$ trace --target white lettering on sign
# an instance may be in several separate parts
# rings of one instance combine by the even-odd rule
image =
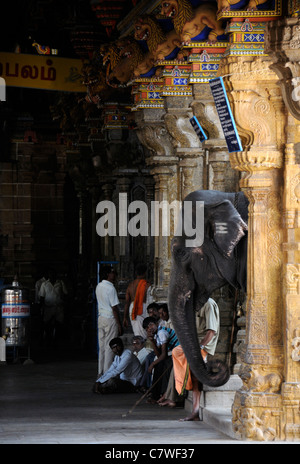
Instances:
[[[8,318],[15,317],[13,318],[22,317],[29,317],[30,315],[30,305],[28,304],[3,304],[2,307],[2,317],[4,318]]]

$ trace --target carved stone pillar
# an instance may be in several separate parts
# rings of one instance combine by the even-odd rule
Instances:
[[[179,148],[176,150],[179,160],[180,158],[179,166],[181,170],[181,198],[182,200],[191,192],[195,190],[199,190],[203,189],[203,149],[197,149]]]
[[[128,235],[118,235],[117,239],[118,241],[118,247],[117,245],[118,250],[119,260],[120,261],[119,270],[121,278],[127,278],[133,274],[133,270],[130,268],[129,264],[130,258],[129,254],[130,252],[129,239]],[[122,177],[117,180],[118,194],[127,194],[127,198],[126,209],[127,210],[130,199],[129,192],[130,194],[130,189],[131,181],[129,177]],[[117,201],[117,206],[119,209],[119,198]],[[125,203],[123,206],[125,207]],[[121,173],[118,174],[121,175]]]
[[[284,223],[285,227],[284,234],[284,264],[283,268],[284,280],[283,290],[284,294],[284,312],[285,354],[285,381],[282,387],[283,410],[281,419],[285,427],[283,431],[283,438],[290,440],[300,440],[300,321],[299,317],[300,297],[300,255],[299,251],[300,233],[300,217],[299,213],[300,193],[300,165],[296,163],[294,144],[290,143],[286,147],[285,177],[284,198]]]
[[[142,144],[148,151],[148,156],[145,161],[151,170],[155,183],[154,191],[155,189],[154,200],[159,203],[165,201],[170,205],[173,201],[179,199],[179,184],[178,157],[174,155],[174,151],[170,136],[165,126],[163,119],[165,114],[164,110],[150,110],[146,109],[136,113],[137,133]],[[155,295],[156,300],[166,300],[169,282],[171,262],[170,247],[170,239],[174,232],[172,221],[169,236],[163,236],[161,234],[154,236],[155,247],[154,266],[154,273]]]
[[[299,213],[300,193],[300,169],[299,158],[297,163],[295,150],[300,141],[300,73],[299,60],[300,38],[300,20],[297,14],[293,17],[287,18],[268,24],[266,38],[266,49],[274,61],[272,68],[279,77],[279,84],[282,90],[284,101],[289,114],[286,130],[287,136],[287,143],[285,151],[284,191],[283,206],[284,238],[283,248],[284,252],[283,277],[283,293],[285,348],[284,352],[285,378],[282,387],[282,438],[288,440],[300,440],[300,323],[299,318],[300,296],[300,254],[299,250],[300,234],[300,217]],[[292,1],[289,6],[292,8]]]
[[[164,214],[169,214],[170,222],[170,230],[169,234],[162,235],[162,221],[165,219],[163,211],[161,214],[159,228],[159,235],[155,237],[155,263],[156,289],[155,293],[157,300],[166,300],[167,298],[168,288],[170,279],[171,261],[170,242],[171,238],[174,234],[174,225],[172,222],[172,214],[170,209],[169,212]],[[173,196],[171,192],[173,180],[176,176],[176,166],[159,165],[155,167],[151,171],[154,177],[155,183],[155,201],[160,203],[164,202],[170,206],[173,200]]]
[[[286,117],[276,75],[269,68],[271,60],[265,57],[242,57],[229,57],[222,62],[221,75],[231,75],[226,81],[227,90],[232,103],[234,116],[242,137],[244,152],[230,154],[230,159],[232,167],[247,174],[239,181],[249,200],[247,288],[247,304],[245,353],[240,374],[244,385],[236,394],[233,407],[233,426],[238,438],[261,441],[279,439],[282,433],[282,426],[280,418],[282,405],[281,394],[281,387],[283,380],[283,337],[282,290],[281,285],[282,273],[282,243],[283,239],[282,222],[282,180],[284,128]]]
[[[191,124],[190,119],[193,115],[191,107],[192,101],[192,97],[173,97],[165,97],[165,104],[166,112],[164,119],[167,129],[172,138],[172,142],[176,153],[179,159],[179,167],[181,172],[180,185],[181,185],[180,196],[178,199],[183,200],[189,192],[199,189],[203,189],[203,162],[204,152],[202,145]]]

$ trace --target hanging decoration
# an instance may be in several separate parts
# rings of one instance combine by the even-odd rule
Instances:
[[[58,50],[50,47],[50,46],[41,45],[34,40],[33,41],[32,46],[36,49],[37,53],[43,55],[56,55],[58,54]],[[28,39],[32,40],[31,38]]]

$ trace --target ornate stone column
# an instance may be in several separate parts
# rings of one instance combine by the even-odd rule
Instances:
[[[145,109],[137,112],[135,118],[137,125],[137,131],[139,139],[148,152],[146,163],[150,167],[155,183],[154,192],[154,200],[159,203],[165,201],[169,206],[175,200],[179,199],[179,184],[178,157],[174,155],[173,147],[170,136],[166,128],[163,119],[166,111],[159,109]],[[155,296],[156,300],[166,300],[169,282],[171,262],[170,247],[170,239],[175,231],[171,221],[170,236],[163,236],[161,234],[154,236],[155,249],[154,262],[154,274]]]
[[[179,148],[175,151],[180,159],[179,166],[181,170],[181,198],[182,200],[191,192],[195,190],[203,190],[203,153],[204,153],[202,149],[184,148]]]
[[[133,275],[133,269],[130,269],[130,255],[129,239],[128,235],[117,236],[118,244],[118,253],[120,262],[119,269],[120,274],[121,278],[127,278]],[[128,207],[128,203],[130,200],[129,194],[130,192],[131,178],[125,177],[123,172],[124,175],[117,180],[118,194],[127,194],[126,212]],[[117,199],[117,206],[119,209],[119,199]],[[123,173],[118,172],[120,177]]]
[[[283,432],[283,436],[289,440],[300,440],[300,321],[299,317],[300,297],[300,265],[299,246],[300,236],[299,232],[300,228],[299,208],[300,198],[300,165],[296,163],[294,144],[290,143],[286,147],[285,181],[284,198],[284,222],[285,228],[284,245],[284,284],[285,334],[285,381],[282,388],[283,411],[281,420],[285,425]]]
[[[296,163],[296,157],[293,143],[289,143],[286,147],[285,177],[284,200],[284,242],[283,246],[284,252],[284,263],[283,270],[284,280],[283,284],[284,302],[285,362],[285,381],[282,387],[282,393],[283,407],[281,419],[284,425],[283,434],[284,438],[290,440],[300,440],[300,321],[299,317],[300,297],[300,255],[299,250],[300,232],[299,202],[300,204],[300,165]]]
[[[167,129],[172,138],[172,142],[176,153],[179,159],[179,166],[181,173],[180,183],[181,185],[180,197],[178,199],[183,200],[189,192],[199,189],[203,189],[203,162],[204,152],[202,145],[191,124],[190,119],[193,115],[191,107],[193,99],[191,96],[173,96],[171,97],[165,97],[165,104],[166,112],[164,119]]]
[[[154,237],[155,243],[155,275],[156,279],[155,283],[156,289],[155,293],[157,300],[167,300],[168,288],[170,279],[171,263],[170,241],[174,233],[174,225],[172,221],[173,215],[170,208],[169,211],[162,212],[159,215],[159,235]],[[162,204],[171,205],[172,202],[177,189],[175,188],[174,180],[177,176],[177,170],[176,165],[172,164],[168,165],[163,164],[154,166],[151,172],[153,174],[155,182],[155,202]],[[169,214],[170,224],[170,230],[169,235],[163,235],[162,230],[162,223],[165,218],[165,214]]]
[[[286,138],[284,175],[283,214],[284,235],[283,244],[283,301],[284,315],[283,319],[284,335],[284,382],[282,386],[282,410],[281,421],[283,425],[281,433],[284,440],[300,440],[300,327],[299,318],[300,296],[300,255],[299,250],[300,232],[299,210],[300,194],[300,164],[296,157],[296,149],[299,145],[300,139],[300,75],[299,60],[300,38],[300,20],[296,12],[299,8],[299,2],[289,2],[289,13],[295,17],[287,17],[275,22],[269,23],[266,29],[265,49],[272,57],[274,63],[271,67],[276,73],[279,78],[279,83],[288,113],[288,119],[286,127]]]
[[[268,68],[272,61],[266,57],[229,57],[222,62],[222,75],[231,75],[226,80],[226,84],[233,108],[233,112],[243,140],[244,152],[230,154],[230,161],[233,168],[246,173],[239,183],[249,200],[247,288],[247,302],[245,354],[240,374],[244,385],[236,394],[233,407],[233,426],[238,438],[253,440],[272,440],[280,438],[282,433],[282,425],[280,419],[282,404],[280,391],[283,380],[283,325],[281,280],[282,262],[282,189],[283,145],[286,116],[275,73]]]

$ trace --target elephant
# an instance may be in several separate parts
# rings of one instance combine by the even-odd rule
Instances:
[[[196,220],[195,216],[196,212],[197,202],[202,202],[204,213],[204,224],[203,243],[196,246],[187,246],[185,230],[178,235],[177,230],[171,242],[171,253],[172,259],[168,297],[168,303],[171,320],[192,372],[202,384],[214,387],[224,385],[230,377],[229,367],[219,360],[204,363],[201,353],[196,330],[195,313],[199,311],[214,291],[227,284],[246,292],[247,256],[247,242],[248,200],[243,192],[229,193],[211,190],[199,190],[191,193],[185,198],[181,213],[183,217],[186,202],[190,202],[194,229]]]

